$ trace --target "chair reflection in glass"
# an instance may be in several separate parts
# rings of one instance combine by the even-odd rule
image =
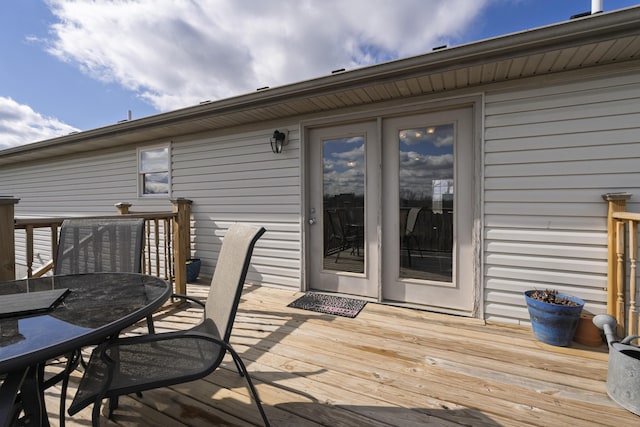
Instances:
[[[336,209],[330,209],[326,211],[327,215],[328,235],[325,247],[325,257],[335,253],[336,257],[335,262],[338,262],[342,252],[351,248],[351,255],[356,254],[360,257],[360,247],[362,244],[362,228],[353,224],[347,224],[342,216],[340,211]]]
[[[417,250],[421,258],[423,257],[420,241],[420,236],[416,227],[417,222],[422,209],[421,207],[411,207],[406,214],[405,224],[401,236],[402,247],[407,251],[408,265],[410,268],[412,265],[412,250]]]
[[[93,403],[92,422],[95,427],[99,425],[101,400],[109,398],[109,418],[117,407],[119,396],[191,381],[207,376],[216,370],[228,352],[232,356],[238,371],[246,380],[265,425],[269,423],[255,388],[242,360],[229,343],[233,324],[255,243],[266,230],[262,227],[234,224],[228,230],[224,238],[207,298],[206,304],[196,299],[182,295],[173,296],[195,302],[204,308],[202,323],[188,330],[113,339],[101,345],[94,350],[68,413],[72,415]]]

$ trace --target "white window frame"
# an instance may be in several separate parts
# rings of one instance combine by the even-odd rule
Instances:
[[[137,178],[138,196],[142,198],[170,198],[171,196],[172,179],[171,152],[171,143],[165,143],[156,145],[140,147],[137,148]],[[143,174],[151,172],[167,172],[168,176],[168,192],[160,194],[144,194],[144,183]],[[142,153],[148,151],[167,148],[167,169],[160,169],[142,172]]]

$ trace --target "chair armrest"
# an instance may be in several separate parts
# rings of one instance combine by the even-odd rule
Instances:
[[[99,356],[102,360],[110,360],[110,357],[106,354],[109,349],[114,346],[123,346],[150,343],[169,340],[186,339],[198,339],[207,340],[219,345],[229,351],[235,356],[236,354],[229,343],[211,334],[204,332],[188,330],[184,331],[177,331],[165,332],[157,334],[152,334],[124,337],[115,337],[103,343],[94,351],[98,352]]]
[[[179,330],[181,331],[173,331],[154,334],[148,334],[124,337],[115,337],[102,343],[101,353],[105,353],[108,348],[119,345],[126,345],[158,341],[173,339],[182,337],[185,335],[185,331]]]
[[[187,300],[195,303],[199,305],[204,308],[205,307],[205,303],[196,298],[192,297],[182,294],[172,294],[170,298],[177,298]]]

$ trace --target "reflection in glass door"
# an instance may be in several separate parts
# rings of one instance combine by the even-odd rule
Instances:
[[[449,282],[453,281],[452,272],[454,194],[454,128],[452,123],[438,126],[403,129],[398,130],[399,152],[399,225],[400,246],[399,251],[400,279],[418,279]]]
[[[365,273],[364,217],[365,195],[365,139],[362,135],[345,138],[324,140],[322,144],[323,164],[323,193],[322,197],[323,209],[323,246],[324,250],[323,269],[328,270],[356,273]]]

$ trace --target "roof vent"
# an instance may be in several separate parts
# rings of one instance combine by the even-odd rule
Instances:
[[[591,14],[594,14],[603,12],[603,0],[592,0],[591,3]]]
[[[592,0],[591,3],[591,10],[590,12],[588,11],[577,14],[570,16],[571,20],[585,17],[604,12],[603,11],[603,0]]]
[[[331,73],[334,74],[342,72],[346,71],[345,70],[344,68],[340,68],[342,69],[337,69],[332,71]]]
[[[264,90],[269,89],[269,86],[264,86],[266,87],[262,87],[255,90],[260,91]]]
[[[433,51],[439,50],[447,48],[447,45],[443,45],[439,46],[432,48],[432,52]]]

